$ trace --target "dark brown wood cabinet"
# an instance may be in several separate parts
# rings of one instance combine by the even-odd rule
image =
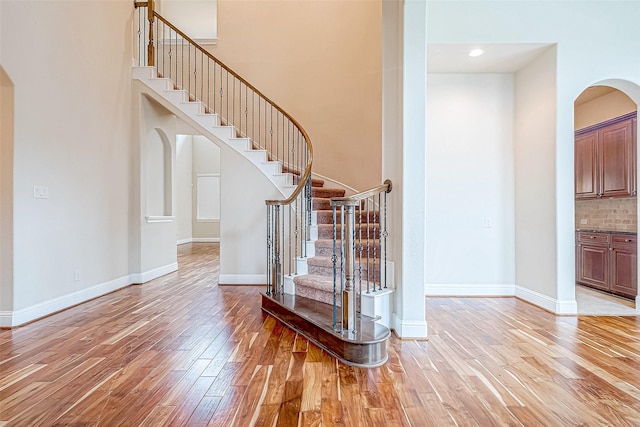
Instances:
[[[635,184],[636,164],[634,155],[635,151],[635,127],[636,113],[634,112],[575,132],[575,195],[577,199],[582,199],[606,197],[627,197],[635,195]]]
[[[576,282],[583,285],[629,298],[635,298],[637,294],[637,235],[628,233],[595,232],[589,231],[576,231]]]
[[[578,267],[576,273],[576,281],[582,284],[601,290],[609,291],[609,287],[608,283],[609,279],[609,241],[610,235],[605,233],[578,232],[576,258]]]
[[[637,294],[637,245],[636,236],[622,235],[613,235],[610,251],[610,292],[629,298],[635,298]]]

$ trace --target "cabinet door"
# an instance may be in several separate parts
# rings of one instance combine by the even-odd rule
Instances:
[[[575,137],[575,192],[576,198],[594,198],[598,196],[599,191],[598,186],[597,163],[596,159],[597,153],[598,131],[594,131]]]
[[[631,125],[632,143],[632,147],[631,166],[632,170],[631,179],[631,187],[633,197],[637,194],[637,150],[637,119],[632,119]]]
[[[613,246],[611,252],[610,265],[611,271],[610,292],[629,298],[635,298],[637,294],[637,249],[632,246]]]
[[[600,196],[604,197],[621,196],[630,196],[632,193],[631,183],[632,137],[632,128],[631,119],[625,121],[607,126],[599,130],[598,143],[598,154],[600,165],[600,175],[599,179],[600,189]]]
[[[582,244],[578,246],[578,254],[579,258],[578,263],[579,269],[576,281],[585,285],[602,290],[609,290],[608,283],[608,279],[609,273],[608,269],[609,261],[609,250],[608,246],[594,246]]]

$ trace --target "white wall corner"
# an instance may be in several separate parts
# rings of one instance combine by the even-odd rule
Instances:
[[[556,307],[555,314],[560,315],[574,315],[578,314],[577,309],[577,302],[574,298],[574,300],[556,300]]]
[[[0,327],[15,327],[52,314],[117,290],[127,286],[131,284],[129,276],[125,276],[109,281],[75,292],[30,306],[17,311],[0,313]]]
[[[13,312],[11,311],[0,311],[0,328],[8,328],[14,326],[13,323]]]
[[[426,296],[457,296],[461,297],[474,296],[485,296],[489,297],[496,296],[514,296],[516,292],[516,284],[430,284],[426,283],[424,288]]]
[[[166,265],[145,272],[132,274],[130,276],[130,283],[140,284],[145,283],[162,276],[173,272],[178,270],[178,266],[177,262]]]
[[[420,321],[410,320],[401,320],[395,312],[391,316],[392,321],[391,324],[391,330],[392,328],[401,339],[428,339],[427,330],[427,324],[426,320]]]
[[[267,279],[266,275],[262,274],[219,274],[219,284],[224,285],[266,285]]]

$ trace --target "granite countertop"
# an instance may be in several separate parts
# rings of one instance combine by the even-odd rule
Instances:
[[[636,235],[637,233],[635,232],[611,230],[604,230],[586,229],[582,228],[580,229],[576,229],[577,232],[591,232],[604,233],[619,234]]]

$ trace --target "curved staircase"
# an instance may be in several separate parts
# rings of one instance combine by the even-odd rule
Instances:
[[[285,200],[267,200],[267,290],[262,295],[262,309],[307,337],[345,363],[366,368],[386,363],[391,307],[392,284],[387,288],[387,277],[394,277],[386,270],[386,223],[382,233],[380,195],[391,191],[391,182],[345,199],[345,190],[324,187],[324,180],[311,177],[313,150],[308,134],[293,117],[155,11],[153,0],[133,3],[139,12],[137,36],[138,67],[133,67],[132,78],[145,84],[142,91],[206,136],[237,152],[254,165],[276,186]],[[384,208],[386,222],[386,193]],[[356,246],[359,259],[355,260]]]
[[[341,216],[336,214],[336,239],[334,243],[334,215],[331,198],[345,198],[345,189],[326,188],[323,181],[314,179],[311,187],[312,225],[311,241],[307,242],[308,246],[307,257],[298,257],[296,274],[284,276],[284,293],[277,295],[263,295],[262,303],[263,309],[313,341],[322,348],[347,364],[362,367],[374,367],[385,363],[387,359],[386,344],[390,335],[389,329],[392,289],[383,287],[380,275],[380,260],[373,260],[358,265],[355,271],[357,317],[355,326],[350,330],[342,330],[336,321],[342,306],[341,278],[344,272],[342,267]],[[380,241],[377,235],[380,231],[379,217],[374,212],[358,207],[356,215],[359,220],[355,230],[358,251],[365,254],[380,250]],[[334,250],[337,285],[334,289]]]

